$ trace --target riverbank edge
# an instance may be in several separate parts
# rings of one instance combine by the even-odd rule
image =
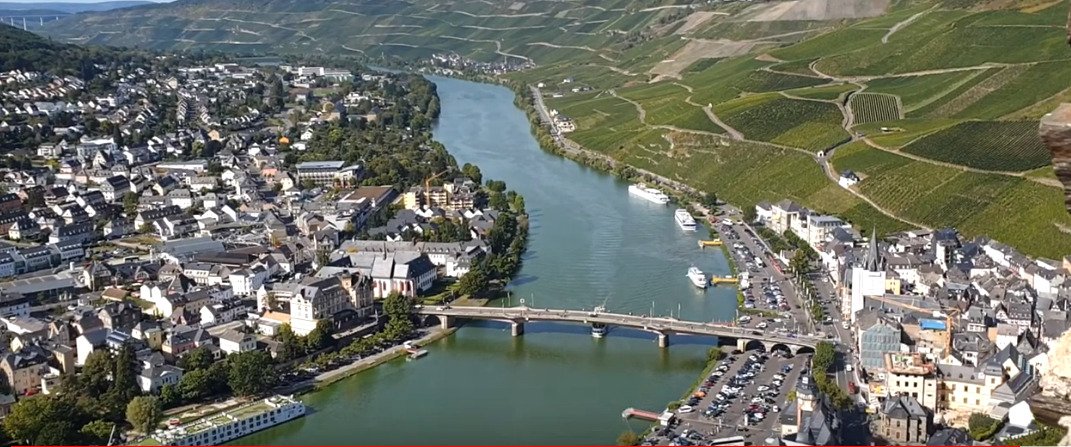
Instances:
[[[371,357],[365,358],[331,371],[327,371],[312,379],[309,383],[286,389],[290,395],[299,396],[324,390],[338,382],[402,357],[406,354],[405,347],[399,344]],[[512,253],[518,260],[514,272],[510,275],[506,285],[513,280],[523,263],[523,255],[528,251],[529,221],[530,215],[524,210],[517,212],[516,236],[524,239],[519,249]],[[437,329],[413,342],[420,345],[425,345],[439,341],[452,335],[463,326],[456,326],[445,329]],[[424,76],[432,75],[488,84],[502,84],[493,78],[482,75],[468,75],[463,77],[409,70],[410,72]],[[232,396],[228,399],[233,402],[197,417],[201,418],[221,413],[245,404],[254,399]],[[177,415],[186,412],[199,410],[214,404],[206,403],[197,403],[167,410],[162,413],[166,416]],[[502,298],[500,292],[494,298],[474,299],[467,296],[461,299],[477,303],[479,307],[484,307],[492,300]],[[368,360],[367,364],[362,362]]]
[[[340,381],[404,356],[406,352],[403,346],[397,345],[384,352],[377,354],[367,363],[363,364],[359,361],[330,372],[342,371],[329,377],[314,380],[313,386],[306,389],[299,394],[304,394],[322,390]],[[425,345],[438,341],[455,333],[459,327],[454,327],[444,330],[436,330],[425,336],[414,341],[418,344]]]
[[[626,180],[638,180],[649,181],[653,178],[663,185],[670,187],[669,195],[693,214],[701,214],[706,221],[712,233],[717,233],[713,228],[713,213],[701,206],[697,199],[701,193],[696,189],[686,184],[623,163],[603,154],[597,154],[576,144],[576,148],[572,151],[559,146],[543,123],[539,112],[534,104],[530,88],[527,84],[486,75],[468,74],[461,76],[417,71],[420,75],[433,76],[502,86],[514,92],[514,105],[524,112],[530,124],[530,130],[542,150]],[[691,385],[685,389],[680,400],[685,399],[699,386],[715,367],[720,358],[716,358],[709,361]],[[730,269],[731,274],[736,275],[739,269],[724,243],[721,248]],[[738,288],[738,312],[752,310],[743,308],[743,294]],[[639,434],[641,438],[646,437],[660,425],[654,424]],[[638,173],[639,177],[631,173]],[[602,164],[595,163],[601,160]]]

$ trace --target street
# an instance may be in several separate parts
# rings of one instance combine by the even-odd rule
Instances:
[[[827,274],[823,271],[812,273],[800,279],[809,282],[814,292],[814,299],[822,306],[824,314],[829,317],[828,321],[813,321],[807,309],[811,306],[798,292],[798,287],[791,277],[773,268],[774,259],[767,244],[750,225],[741,222],[734,213],[730,213],[732,224],[726,226],[724,220],[716,226],[741,273],[747,272],[752,276],[751,289],[745,292],[745,297],[759,309],[772,310],[769,299],[782,295],[790,310],[776,309],[788,318],[781,321],[752,318],[743,326],[756,327],[764,322],[775,331],[788,331],[825,337],[834,343],[839,359],[834,365],[837,381],[842,389],[848,389],[850,381],[861,387],[865,383],[860,380],[857,360],[853,354],[854,340],[851,329],[843,326],[843,315],[840,309],[841,303]],[[860,403],[866,403],[865,391],[853,397]],[[762,266],[756,265],[755,258],[763,259]],[[847,371],[846,364],[854,365],[851,372]]]

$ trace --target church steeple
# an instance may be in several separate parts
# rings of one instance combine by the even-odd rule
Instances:
[[[880,252],[878,248],[878,243],[876,235],[876,228],[872,230],[872,234],[869,241],[868,251],[864,266],[867,271],[874,272],[882,271],[882,261]]]

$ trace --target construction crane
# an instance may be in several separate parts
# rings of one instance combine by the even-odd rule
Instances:
[[[430,197],[430,182],[435,179],[451,171],[447,169],[424,179],[424,191],[425,205],[429,207],[431,206]]]

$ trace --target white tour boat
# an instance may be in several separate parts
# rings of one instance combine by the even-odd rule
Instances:
[[[630,194],[647,200],[654,203],[666,205],[670,200],[668,196],[660,190],[653,188],[649,188],[642,184],[634,184],[627,187]]]
[[[689,278],[696,287],[705,289],[708,284],[708,280],[703,272],[698,268],[693,266],[690,267],[686,276]]]
[[[676,209],[674,216],[675,220],[682,230],[689,231],[696,231],[696,222],[687,210],[683,209]]]

